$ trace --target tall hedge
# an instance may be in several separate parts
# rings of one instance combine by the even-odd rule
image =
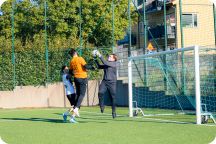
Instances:
[[[62,65],[69,65],[70,57],[68,54],[68,52],[70,48],[62,50],[49,51],[48,68],[48,73],[49,77],[47,81],[46,76],[46,65],[45,52],[43,51],[35,50],[31,49],[23,51],[16,52],[15,55],[15,80],[16,86],[39,85],[44,85],[47,83],[52,83],[61,81],[61,77],[60,72]],[[0,90],[11,90],[14,88],[13,85],[13,67],[11,59],[12,59],[12,55],[11,51],[4,51],[6,52],[1,52],[0,59],[0,73],[1,71],[0,78]],[[91,55],[91,51],[94,49],[89,49],[85,48],[87,49],[82,49],[82,55],[87,62],[91,65],[96,65],[93,63],[93,59]],[[97,79],[101,77],[101,73],[98,69],[93,71],[88,71],[89,80],[90,79]],[[111,52],[111,49],[104,49],[100,51],[105,55]],[[77,48],[78,52],[80,52],[79,48],[78,50]]]

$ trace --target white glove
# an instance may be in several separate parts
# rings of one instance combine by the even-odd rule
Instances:
[[[97,50],[93,50],[92,53],[93,57],[96,57],[97,55],[98,50],[97,52]]]
[[[96,54],[99,58],[100,57],[102,56],[98,50],[96,53]]]

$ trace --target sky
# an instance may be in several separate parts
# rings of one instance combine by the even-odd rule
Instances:
[[[1,5],[7,0],[0,0],[0,8],[1,10]]]

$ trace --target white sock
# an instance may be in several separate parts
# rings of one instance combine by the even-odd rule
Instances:
[[[78,110],[77,106],[74,110],[74,111],[78,111]]]
[[[71,119],[74,119],[76,117],[73,115],[71,115]]]

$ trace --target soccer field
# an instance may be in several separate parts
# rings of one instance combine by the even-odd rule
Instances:
[[[75,124],[62,122],[62,113],[66,110],[62,108],[38,109],[12,109],[10,110],[0,109],[0,138],[8,144],[74,144],[72,143],[81,144],[156,144],[207,144],[214,140],[216,136],[216,126],[209,126],[203,125],[199,126],[192,123],[180,123],[187,119],[193,120],[193,116],[190,117],[172,116],[176,118],[171,121],[167,121],[164,119],[152,117],[142,118],[131,118],[127,117],[128,109],[126,108],[118,108],[117,111],[118,117],[113,120],[110,114],[111,110],[107,107],[104,114],[99,113],[99,107],[82,107],[80,111],[81,118],[77,118],[78,123]],[[179,120],[178,124],[176,121]]]

